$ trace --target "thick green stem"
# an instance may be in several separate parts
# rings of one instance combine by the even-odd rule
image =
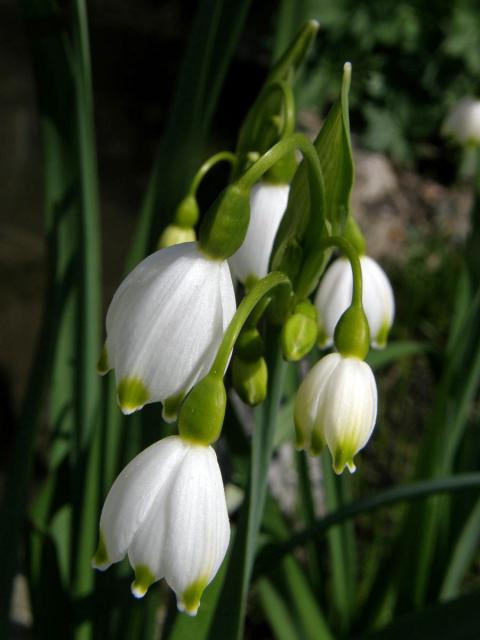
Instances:
[[[291,286],[290,281],[287,276],[280,272],[272,272],[264,278],[256,283],[245,298],[242,301],[228,327],[218,351],[217,355],[211,368],[210,373],[216,377],[223,378],[232,351],[236,341],[242,329],[249,317],[263,297],[276,287],[282,285],[287,286]]]

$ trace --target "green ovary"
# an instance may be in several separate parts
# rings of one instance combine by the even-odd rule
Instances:
[[[144,406],[149,401],[149,392],[143,381],[139,377],[123,378],[117,388],[118,401],[123,412],[130,413]]]

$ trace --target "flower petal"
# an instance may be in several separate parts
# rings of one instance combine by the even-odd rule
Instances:
[[[178,436],[170,436],[152,445],[135,457],[124,469],[116,479],[105,501],[100,520],[100,530],[103,541],[104,552],[94,566],[103,569],[120,560],[125,554],[139,528],[147,517],[158,496],[164,491],[164,485],[176,470],[187,453],[188,448]]]
[[[319,454],[325,442],[325,437],[323,431],[323,425],[318,425],[317,417],[319,409],[319,404],[323,402],[323,398],[327,384],[332,373],[343,358],[337,353],[331,353],[323,358],[307,373],[298,390],[295,402],[294,419],[297,438],[297,448],[309,448],[311,453]]]
[[[318,314],[320,344],[323,348],[332,344],[335,328],[341,316],[351,304],[353,283],[350,262],[345,258],[341,257],[334,261],[324,274],[315,298]],[[367,256],[360,256],[363,281],[363,290],[362,301],[369,325],[371,336],[372,346],[379,348],[385,346],[387,336],[393,321],[395,307],[393,291],[387,276],[376,261]]]
[[[333,342],[333,337],[336,325],[340,317],[351,303],[352,295],[352,279],[351,268],[349,262],[346,258],[338,258],[331,265],[324,274],[315,298],[315,305],[317,306],[319,330],[319,343],[321,347],[329,347]]]
[[[215,452],[211,447],[197,446],[193,445],[179,468],[177,477],[169,497],[169,525],[164,550],[164,570],[166,580],[176,593],[178,608],[192,615],[196,613],[203,590],[214,577],[223,559],[228,547],[230,529],[222,479]]]
[[[362,256],[361,260],[362,272],[364,279],[363,303],[369,324],[372,342],[373,346],[377,348],[385,346],[389,331],[393,322],[395,307],[394,297],[392,287],[386,274],[377,262],[367,256]]]
[[[324,394],[325,402],[321,409],[319,418],[324,424],[326,441],[334,460],[335,472],[340,473],[347,464],[351,472],[355,470],[353,459],[357,452],[363,448],[368,441],[375,425],[377,409],[377,390],[375,380],[371,369],[365,362],[353,357],[342,358],[337,368],[332,372]]]
[[[250,222],[244,242],[238,251],[230,257],[229,261],[232,272],[242,283],[246,283],[249,279],[260,279],[267,275],[271,253],[277,231],[287,206],[289,191],[289,185],[283,184],[272,185],[261,181],[252,188],[250,199]]]

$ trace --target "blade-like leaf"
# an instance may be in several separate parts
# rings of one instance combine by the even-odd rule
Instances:
[[[259,554],[255,572],[256,577],[262,575],[275,566],[281,558],[303,544],[312,539],[322,536],[333,526],[344,522],[356,516],[403,501],[417,500],[436,494],[453,492],[465,490],[480,486],[480,473],[468,473],[446,478],[418,482],[403,486],[397,486],[378,494],[357,500],[349,504],[319,520],[313,525],[292,535],[290,539],[284,542],[268,544]]]

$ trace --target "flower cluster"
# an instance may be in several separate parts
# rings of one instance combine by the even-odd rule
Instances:
[[[143,597],[151,584],[164,577],[176,594],[178,609],[195,616],[205,587],[214,579],[228,548],[230,529],[221,474],[213,444],[220,436],[226,408],[225,372],[232,358],[232,381],[241,398],[252,406],[264,401],[268,388],[268,370],[259,322],[272,301],[267,317],[282,326],[278,343],[286,360],[299,361],[317,345],[335,349],[311,368],[297,391],[294,416],[297,445],[315,456],[326,446],[330,450],[335,472],[356,471],[354,458],[370,438],[377,416],[377,391],[374,376],[365,359],[370,347],[384,347],[394,316],[394,295],[386,274],[372,259],[362,254],[363,239],[351,215],[331,236],[332,220],[325,219],[324,179],[317,149],[301,134],[292,134],[291,86],[278,80],[272,87],[285,99],[277,114],[268,114],[272,93],[261,94],[249,129],[263,142],[262,125],[271,133],[272,123],[285,118],[276,142],[262,154],[246,154],[243,167],[203,217],[198,237],[194,228],[200,214],[194,193],[206,171],[218,161],[227,159],[236,168],[242,157],[223,151],[203,164],[158,244],[163,247],[142,261],[126,278],[115,293],[107,313],[105,346],[97,368],[101,374],[115,370],[118,402],[124,415],[140,410],[148,403],[161,402],[165,421],[178,420],[178,434],[160,440],[135,457],[119,475],[108,494],[100,518],[99,545],[92,564],[102,571],[127,555],[136,574],[131,589],[135,597]],[[297,149],[301,151],[307,168],[290,189]],[[247,293],[237,308],[231,271]],[[342,253],[321,276],[328,250],[337,248]],[[346,64],[344,77],[349,81],[350,67]],[[283,284],[283,295],[272,291]]]

